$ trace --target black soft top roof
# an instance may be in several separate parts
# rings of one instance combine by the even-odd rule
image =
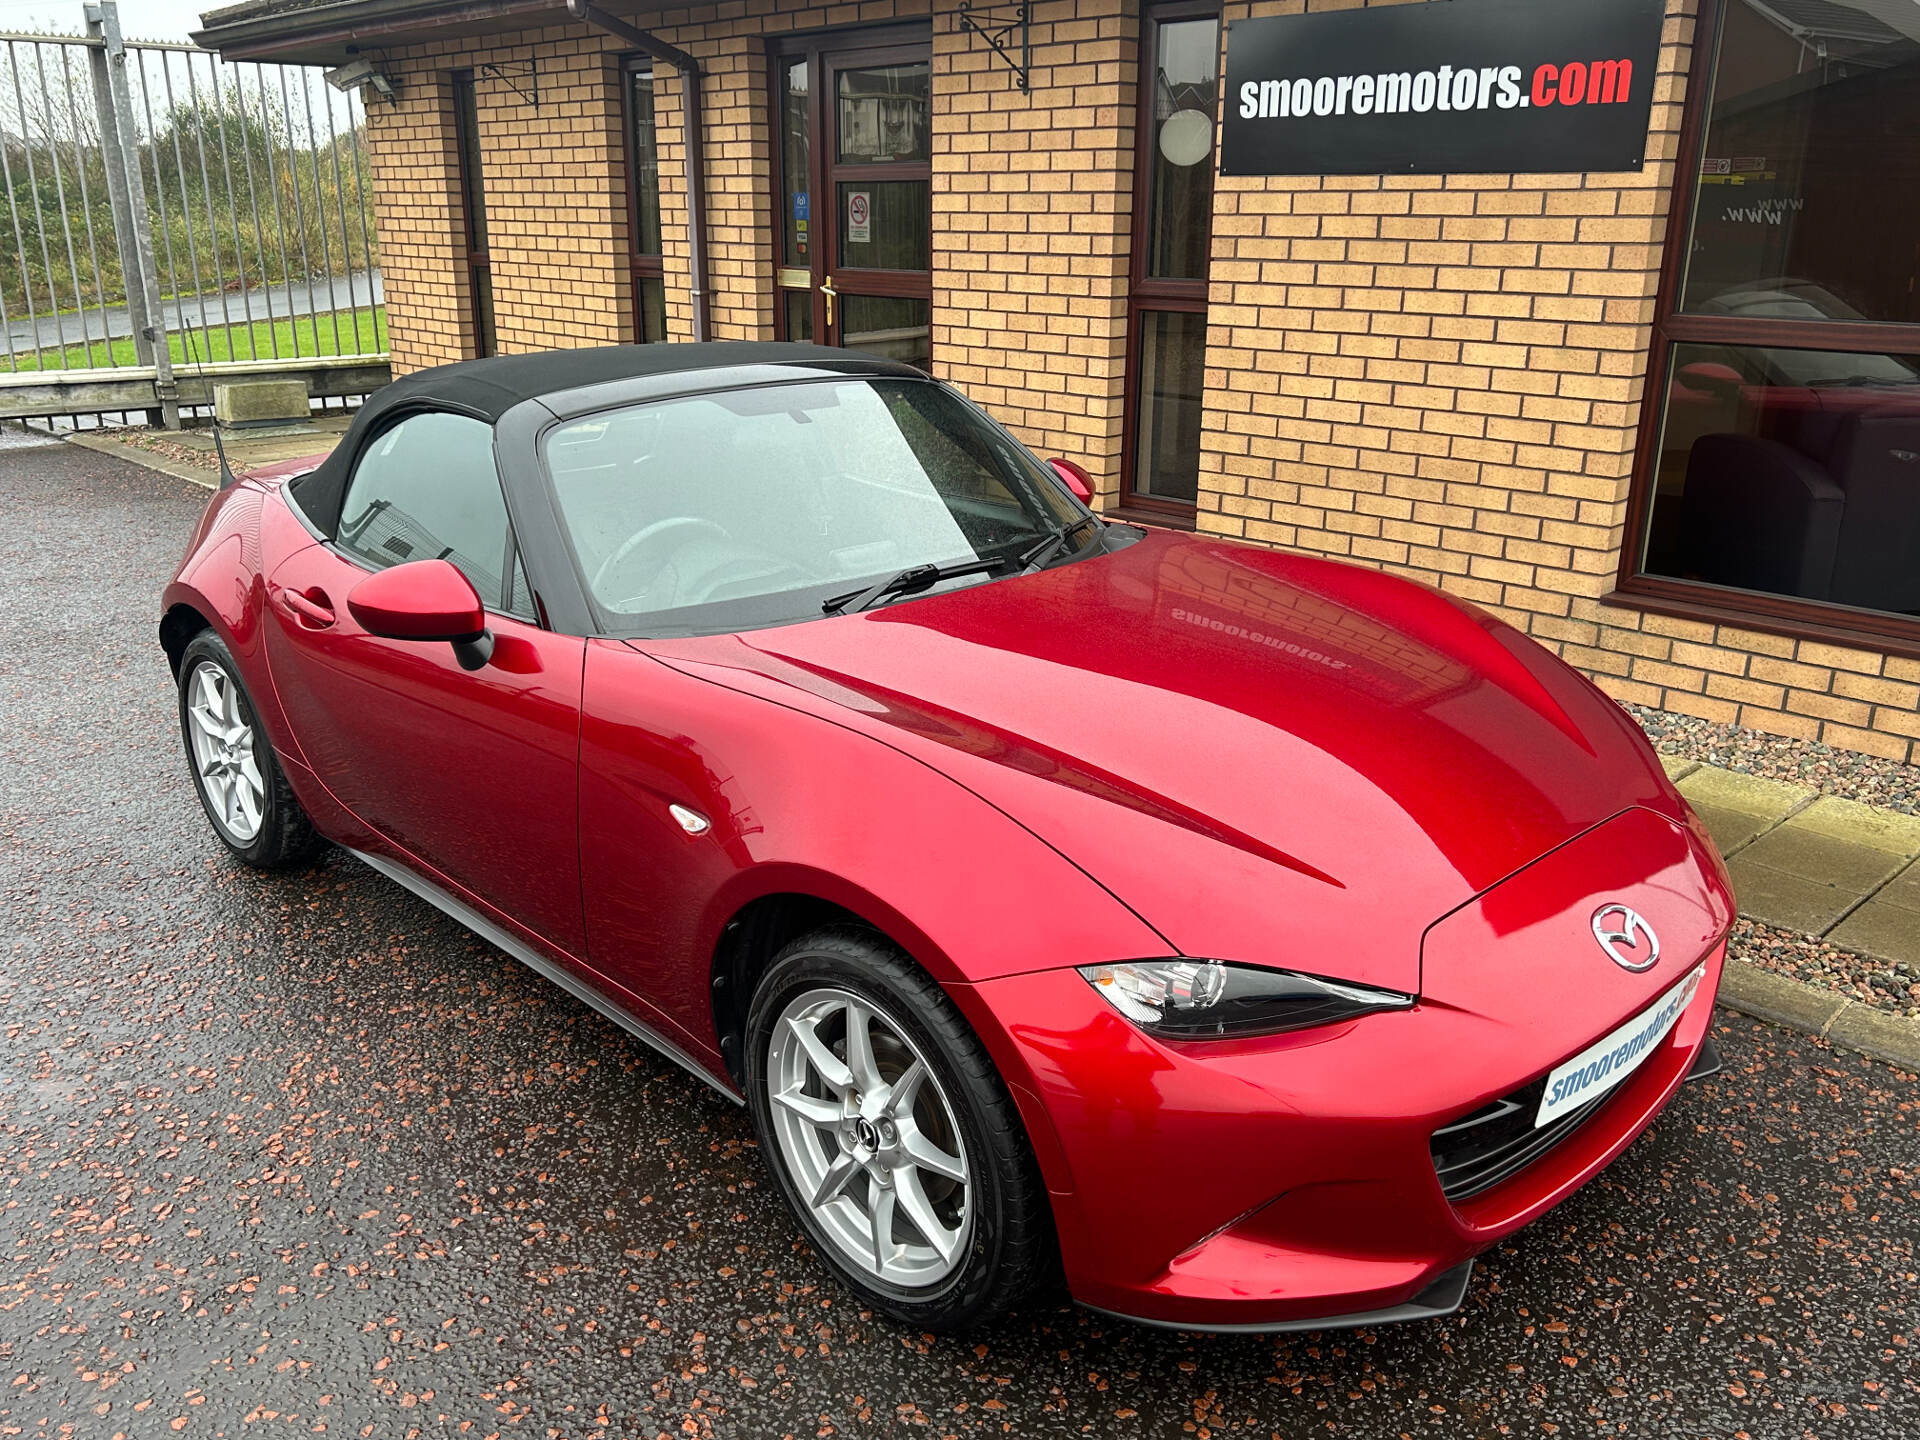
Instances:
[[[898,363],[858,351],[804,344],[769,342],[714,342],[634,345],[550,351],[466,361],[415,372],[378,390],[363,404],[346,434],[319,468],[293,481],[289,488],[314,526],[330,537],[336,532],[352,461],[367,436],[395,411],[433,408],[467,414],[491,424],[520,402],[569,390],[621,380],[753,366],[783,365],[857,373],[901,373]]]

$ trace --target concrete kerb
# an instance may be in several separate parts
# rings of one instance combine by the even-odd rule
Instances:
[[[1920,1021],[1875,1008],[1730,956],[1725,966],[1718,998],[1721,1003],[1742,1013],[1820,1037],[1920,1076]]]

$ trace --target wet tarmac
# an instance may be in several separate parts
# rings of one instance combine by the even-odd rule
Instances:
[[[0,451],[0,1030],[0,1436],[1172,1436],[1471,1436],[1902,1437],[1920,1432],[1920,1086],[1910,1077],[1790,1032],[1722,1013],[1723,1076],[1694,1086],[1602,1179],[1481,1263],[1463,1311],[1447,1320],[1371,1331],[1257,1338],[1186,1336],[1139,1329],[1050,1301],[965,1341],[921,1336],[860,1312],[812,1260],[764,1175],[744,1114],[437,912],[338,853],[307,873],[261,877],[225,859],[189,791],[165,663],[154,639],[157,594],[206,492],[73,446]]]

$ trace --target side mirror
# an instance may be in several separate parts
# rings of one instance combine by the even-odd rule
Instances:
[[[1090,506],[1093,500],[1093,488],[1090,475],[1084,468],[1072,461],[1055,456],[1047,462],[1055,472],[1081,502]]]
[[[347,597],[347,609],[368,634],[390,639],[451,642],[462,668],[473,670],[485,664],[492,651],[492,637],[486,629],[484,603],[468,578],[447,560],[435,558],[407,563],[378,572],[357,584]]]
[[[1726,364],[1708,361],[1701,361],[1684,365],[1676,372],[1675,379],[1685,389],[1721,398],[1732,398],[1744,387],[1745,381],[1739,372]]]

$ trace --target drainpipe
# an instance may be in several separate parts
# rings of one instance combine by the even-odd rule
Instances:
[[[687,192],[690,284],[688,293],[691,306],[693,336],[696,341],[709,340],[703,187],[704,164],[702,112],[702,69],[693,56],[585,0],[566,0],[566,9],[575,18],[616,37],[677,69],[683,80],[683,129]]]

